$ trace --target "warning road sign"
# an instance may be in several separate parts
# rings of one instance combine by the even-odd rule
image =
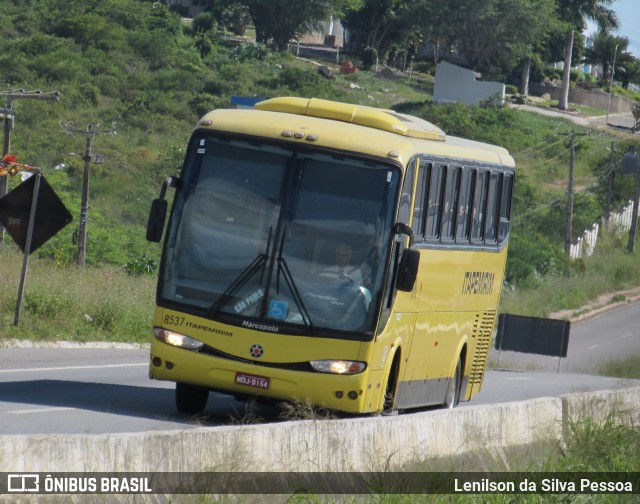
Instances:
[[[63,228],[72,221],[72,216],[43,176],[40,176],[40,182],[35,213],[34,227],[29,254],[36,250],[54,236]],[[29,220],[31,209],[36,176],[32,176],[0,199],[0,222],[23,252],[25,252]]]

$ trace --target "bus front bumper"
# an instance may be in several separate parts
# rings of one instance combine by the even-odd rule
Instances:
[[[307,400],[316,405],[351,413],[363,413],[368,370],[352,375],[340,375],[316,372],[298,371],[252,364],[213,356],[171,346],[154,339],[151,344],[149,375],[151,379],[184,383],[201,386],[215,391],[243,397],[256,396],[285,401],[298,400],[303,401]]]

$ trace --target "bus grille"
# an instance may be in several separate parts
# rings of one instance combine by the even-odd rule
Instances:
[[[484,376],[495,320],[495,312],[485,312],[476,314],[473,332],[473,337],[476,341],[476,347],[470,375],[469,383],[473,385],[481,385]]]

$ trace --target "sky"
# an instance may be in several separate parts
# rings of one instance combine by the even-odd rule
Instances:
[[[629,38],[629,50],[636,58],[640,58],[640,0],[615,0],[608,8],[613,9],[617,14],[620,21],[620,29],[616,32],[612,32],[613,35]],[[589,35],[597,31],[597,25],[588,20],[588,27],[584,35]]]

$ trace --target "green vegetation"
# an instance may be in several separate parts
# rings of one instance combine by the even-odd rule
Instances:
[[[504,312],[535,316],[545,316],[552,312],[580,308],[601,295],[631,288],[640,284],[640,264],[636,255],[628,254],[621,238],[603,233],[593,256],[572,262],[566,274],[557,274],[531,278],[530,288],[507,288],[503,295],[501,308]],[[509,250],[512,255],[523,254],[532,249],[525,248],[521,250],[519,241],[515,241],[514,247]],[[610,302],[620,302],[621,300],[611,296]],[[559,251],[556,258],[566,261]],[[552,266],[556,264],[551,256],[548,261]]]
[[[515,156],[518,170],[504,309],[517,313],[542,314],[581,303],[601,293],[640,284],[640,272],[619,238],[604,240],[593,258],[571,263],[563,253],[569,132],[586,133],[565,120],[494,106],[436,105],[430,101],[433,88],[432,63],[416,61],[416,73],[386,79],[370,70],[344,76],[339,74],[335,62],[326,63],[337,77],[331,81],[318,74],[318,63],[295,57],[287,52],[274,52],[265,45],[236,41],[219,29],[221,20],[231,24],[247,22],[240,14],[201,15],[192,23],[185,22],[161,3],[138,0],[106,0],[97,4],[78,0],[12,0],[0,12],[5,32],[0,60],[3,67],[0,90],[23,89],[61,92],[60,101],[14,100],[15,128],[11,134],[11,151],[20,162],[43,168],[44,175],[74,216],[74,221],[31,257],[21,327],[12,326],[21,260],[9,236],[0,252],[0,298],[5,309],[0,315],[0,335],[5,338],[147,341],[149,332],[159,246],[144,240],[147,211],[164,178],[179,171],[186,142],[196,120],[211,108],[229,106],[230,95],[277,96],[311,96],[387,108],[420,116],[442,127],[449,134],[505,146]],[[577,136],[574,237],[606,211],[610,145],[615,140],[616,164],[633,141],[593,130],[590,136]],[[85,133],[66,134],[59,124],[71,121],[76,129],[116,122],[117,136],[98,135],[94,141],[89,202],[87,269],[73,266],[77,247],[73,242],[79,215]],[[613,209],[627,202],[634,189],[631,177],[615,177],[611,199]],[[371,47],[361,55],[372,66],[376,49]],[[52,166],[64,163],[67,169],[53,172]],[[17,176],[8,180],[11,189],[20,182]]]
[[[598,370],[599,375],[618,377],[628,379],[640,379],[640,356],[630,356],[623,359],[609,362],[601,366]]]
[[[22,254],[4,250],[0,264],[0,305],[4,307],[0,315],[0,333],[3,338],[28,339],[38,342],[47,341],[71,341],[76,342],[99,341],[121,341],[143,343],[148,342],[151,332],[151,318],[153,313],[155,279],[148,275],[130,275],[122,268],[105,267],[99,268],[94,267],[80,268],[65,266],[56,267],[50,259],[37,259],[30,261],[20,323],[18,327],[13,324],[22,258]]]

